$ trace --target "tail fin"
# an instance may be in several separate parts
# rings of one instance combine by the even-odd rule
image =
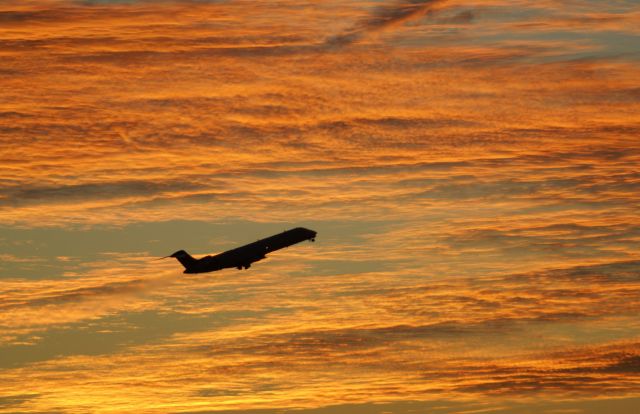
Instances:
[[[197,260],[195,259],[185,251],[183,250],[179,250],[171,255],[170,257],[173,257],[177,259],[187,270],[191,268],[196,264]]]

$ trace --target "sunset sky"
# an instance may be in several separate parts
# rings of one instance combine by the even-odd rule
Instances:
[[[0,413],[376,414],[525,413],[637,413],[640,406],[640,3],[636,0],[174,0],[0,0]],[[220,252],[299,225],[318,231],[317,239],[276,252],[248,269],[186,276],[175,259],[153,260],[184,248],[195,257]]]

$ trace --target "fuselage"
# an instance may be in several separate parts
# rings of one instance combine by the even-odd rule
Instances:
[[[243,268],[248,269],[252,263],[256,262],[265,258],[268,253],[308,240],[314,241],[317,233],[315,231],[300,227],[283,232],[213,256],[206,256],[200,259],[193,259],[185,252],[183,253],[192,260],[182,260],[176,255],[180,252],[175,252],[173,257],[177,257],[181,261],[185,267],[184,273],[201,273],[210,272],[227,268]]]

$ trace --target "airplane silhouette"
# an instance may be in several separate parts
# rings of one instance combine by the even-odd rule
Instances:
[[[315,241],[317,232],[302,227],[298,227],[283,232],[213,256],[206,256],[199,259],[195,259],[184,250],[180,250],[165,258],[172,257],[176,258],[185,268],[183,273],[187,274],[212,272],[226,268],[249,269],[252,263],[265,259],[267,254],[280,249],[296,244],[305,240]]]

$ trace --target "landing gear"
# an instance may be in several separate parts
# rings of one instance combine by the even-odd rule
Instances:
[[[315,242],[315,238],[312,238],[308,240],[312,241],[310,242]]]
[[[243,269],[242,268],[241,264],[240,266],[239,264],[236,268],[239,270]]]
[[[251,266],[251,264],[245,264],[244,267],[245,269],[249,269]]]

